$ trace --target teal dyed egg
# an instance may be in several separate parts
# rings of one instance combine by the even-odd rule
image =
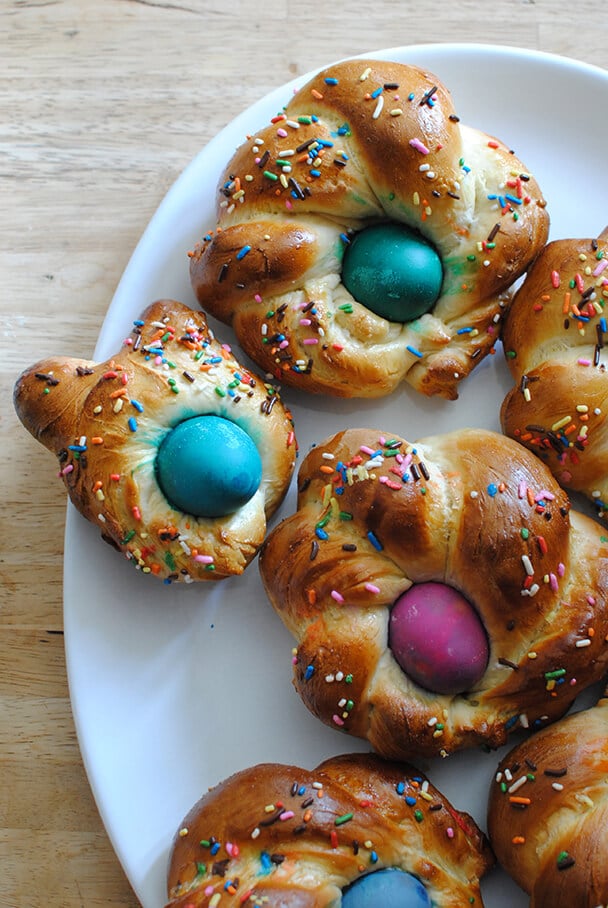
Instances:
[[[375,313],[390,321],[402,323],[412,321],[431,309],[440,295],[443,276],[442,264],[439,255],[429,242],[413,230],[399,223],[393,222],[368,227],[357,233],[345,251],[342,268],[342,282],[355,299]]]
[[[230,420],[212,415],[205,415],[184,420],[166,434],[158,450],[156,460],[156,475],[162,491],[172,506],[178,510],[200,517],[222,517],[232,514],[249,501],[259,487],[262,476],[262,462],[256,445],[246,432]]]
[[[342,897],[342,908],[431,908],[431,901],[424,886],[417,878],[410,874],[395,868],[387,868],[366,875],[360,878],[344,891]]]

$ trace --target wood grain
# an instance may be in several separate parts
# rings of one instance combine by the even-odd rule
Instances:
[[[308,4],[286,0],[265,4],[244,0],[88,0],[4,0],[0,7],[0,87],[2,103],[0,182],[3,216],[0,220],[0,307],[2,336],[0,433],[2,438],[0,544],[0,908],[134,908],[138,905],[103,829],[83,769],[70,710],[62,638],[62,558],[66,500],[50,455],[23,431],[11,407],[12,387],[21,369],[51,352],[90,356],[112,294],[138,238],[169,187],[197,151],[222,127],[258,97],[296,75],[340,57],[408,43],[477,42],[514,45],[563,54],[608,68],[608,20],[590,0],[493,0],[458,0],[439,6],[387,0],[374,3]]]

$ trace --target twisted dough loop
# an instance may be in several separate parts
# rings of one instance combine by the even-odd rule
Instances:
[[[501,411],[502,430],[531,449],[546,462],[560,483],[571,490],[586,494],[603,517],[608,505],[608,384],[604,351],[606,327],[602,311],[608,300],[608,228],[596,239],[565,239],[552,242],[541,253],[515,297],[504,327],[504,347],[512,374],[517,383],[504,400]]]
[[[153,303],[136,323],[133,335],[109,361],[100,364],[66,357],[43,360],[24,372],[16,383],[14,400],[18,416],[33,436],[59,457],[60,473],[73,503],[81,513],[99,527],[101,533],[139,569],[167,580],[213,580],[241,573],[257,552],[265,534],[267,516],[274,512],[286,492],[295,462],[295,444],[291,420],[272,388],[250,375],[211,333],[202,314],[170,299]],[[195,517],[172,508],[158,485],[155,467],[156,450],[169,430],[186,418],[209,413],[228,418],[249,433],[259,450],[263,469],[262,482],[253,497],[235,513],[224,518]]]
[[[491,840],[499,862],[531,897],[530,908],[593,908],[608,904],[608,866],[606,860],[608,841],[608,691],[595,707],[569,716],[515,748],[502,760],[490,796],[488,818]]]
[[[169,908],[201,908],[213,903],[214,893],[221,892],[221,906],[263,905],[267,908],[323,908],[341,905],[341,889],[367,872],[395,866],[420,878],[436,908],[461,908],[470,901],[482,905],[478,880],[493,863],[485,838],[469,815],[456,811],[442,794],[417,770],[405,764],[385,763],[372,755],[345,755],[325,761],[312,771],[279,764],[262,764],[235,774],[210,792],[189,812],[174,840],[168,875]]]
[[[261,549],[259,567],[270,601],[298,643],[293,682],[307,707],[327,724],[368,740],[376,751],[389,758],[443,754],[474,745],[500,746],[514,726],[536,727],[563,714],[580,690],[601,678],[608,664],[607,632],[608,550],[594,521],[569,509],[568,500],[545,466],[520,445],[496,433],[480,430],[463,430],[409,444],[397,436],[361,429],[341,432],[311,450],[300,467],[298,510],[274,529]],[[486,672],[471,691],[455,696],[435,694],[416,685],[399,667],[388,645],[389,612],[395,601],[412,583],[442,581],[460,591],[476,609],[489,638],[490,654]]]
[[[339,63],[318,74],[296,94],[280,116],[238,148],[220,180],[217,227],[191,253],[191,281],[201,307],[233,326],[244,350],[267,371],[294,387],[346,397],[373,397],[388,394],[404,379],[424,394],[456,398],[458,384],[492,348],[510,284],[523,273],[547,240],[548,218],[539,187],[520,160],[502,142],[458,122],[449,93],[436,77],[412,66],[388,62],[355,60]],[[389,322],[356,301],[340,281],[345,236],[369,224],[387,220],[400,221],[419,231],[435,245],[444,266],[442,293],[431,311],[408,324]]]

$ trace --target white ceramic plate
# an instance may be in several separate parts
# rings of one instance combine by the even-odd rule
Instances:
[[[165,904],[165,873],[170,841],[184,814],[208,787],[233,772],[260,761],[292,762],[311,769],[319,760],[336,753],[366,749],[366,745],[318,723],[303,706],[291,686],[291,639],[266,601],[254,562],[243,577],[214,585],[168,586],[138,573],[99,540],[99,532],[68,507],[65,546],[65,634],[71,696],[81,750],[95,798],[114,847],[143,906],[157,908]],[[597,235],[606,224],[608,206],[603,174],[607,143],[608,73],[570,60],[509,48],[472,45],[423,45],[368,54],[425,66],[450,87],[461,120],[507,140],[537,177],[551,208],[551,238]],[[243,113],[202,150],[169,192],[137,246],[110,307],[95,352],[99,360],[115,351],[142,309],[153,300],[168,295],[195,306],[188,278],[187,250],[214,222],[215,184],[228,157],[248,132],[256,132],[286,101],[307,76],[276,90]],[[458,402],[427,400],[404,388],[382,402],[339,402],[286,391],[284,395],[293,410],[301,452],[346,425],[367,425],[412,439],[466,425],[499,429],[498,408],[510,384],[500,351],[484,361],[464,384]],[[484,827],[487,794],[499,755],[475,752],[421,765],[459,808],[470,811]],[[519,908],[527,905],[527,897],[497,869],[483,886],[486,908]],[[278,516],[285,516],[294,509],[293,487]],[[231,331],[215,324],[219,337],[233,343]]]

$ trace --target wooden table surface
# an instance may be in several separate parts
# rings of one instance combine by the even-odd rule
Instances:
[[[608,20],[590,0],[493,0],[458,0],[437,6],[398,0],[328,4],[210,0],[2,0],[0,7],[2,117],[0,163],[2,198],[0,265],[3,353],[0,364],[3,393],[0,420],[4,454],[0,461],[1,501],[0,574],[0,908],[91,908],[96,905],[134,908],[138,904],[104,831],[82,765],[68,696],[62,632],[62,560],[66,497],[52,458],[19,424],[11,403],[13,381],[24,367],[53,352],[90,357],[115,287],[136,243],[163,196],[191,158],[225,124],[263,94],[293,77],[337,58],[390,46],[430,42],[477,42],[523,46],[585,60],[608,69]],[[580,124],[573,124],[568,142],[578,133]]]

